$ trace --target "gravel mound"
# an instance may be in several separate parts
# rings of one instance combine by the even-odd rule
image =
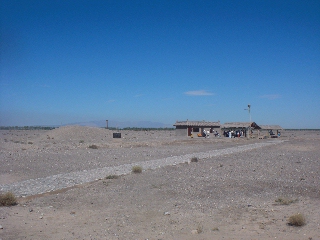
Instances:
[[[75,126],[77,125],[73,126],[65,126],[54,129],[50,131],[46,134],[48,138],[54,139],[62,141],[68,141],[90,139],[88,140],[100,139],[98,140],[109,138],[112,133],[110,130],[102,128],[93,127]]]

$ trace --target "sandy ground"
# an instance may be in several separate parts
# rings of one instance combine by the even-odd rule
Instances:
[[[115,179],[102,179],[94,182],[55,192],[34,196],[19,198],[19,204],[14,207],[0,207],[0,236],[1,240],[12,239],[320,239],[320,131],[286,131],[282,137],[283,143],[244,152],[240,154],[230,154],[207,159],[201,159],[197,162],[180,164],[152,170],[146,170],[139,174],[128,174]],[[112,131],[97,128],[77,127],[66,127],[48,131],[0,131],[0,185],[57,174],[104,167],[191,153],[195,155],[199,152],[245,145],[271,139],[257,140],[216,138],[198,138],[176,137],[174,131],[148,131],[144,132],[122,131],[122,139],[112,139]],[[306,218],[306,225],[302,227],[288,226],[287,221],[290,216],[301,212]],[[275,201],[279,198],[294,200],[290,205],[282,205]],[[98,149],[88,148],[93,144],[97,145]]]

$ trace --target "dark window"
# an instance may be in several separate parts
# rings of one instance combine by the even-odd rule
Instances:
[[[199,132],[199,128],[193,128],[193,132]]]

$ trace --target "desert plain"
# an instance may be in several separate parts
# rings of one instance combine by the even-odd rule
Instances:
[[[258,139],[214,137],[204,138],[176,136],[175,131],[138,131],[120,130],[121,138],[113,138],[114,131],[101,128],[74,126],[68,126],[50,130],[0,130],[0,191],[5,192],[11,189],[17,197],[19,204],[9,207],[0,207],[0,240],[38,239],[208,239],[320,239],[320,131],[283,131],[279,139]],[[58,188],[53,187],[48,191],[46,181],[54,176],[55,182],[61,176],[69,177],[96,171],[100,173],[102,168],[105,175],[66,187]],[[289,217],[298,213],[305,217],[305,226],[291,226],[288,222]],[[115,168],[129,167],[134,165],[141,167],[142,173],[124,172],[115,175],[111,170]],[[145,163],[155,163],[175,157],[183,160],[150,168]],[[30,193],[25,194],[19,183],[29,184]],[[36,188],[32,185],[33,181],[44,185]],[[220,154],[202,157],[209,152],[216,152]],[[248,150],[246,146],[255,146]],[[197,160],[191,161],[191,155]]]

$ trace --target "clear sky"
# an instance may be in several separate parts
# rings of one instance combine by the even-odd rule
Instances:
[[[275,0],[259,1],[255,0],[231,1],[146,0],[142,1],[128,0],[1,0],[1,43],[0,108],[0,125],[53,125],[96,120],[137,121],[150,121],[174,124],[176,120],[199,120],[227,122],[250,121],[246,105],[251,104],[251,119],[258,124],[278,124],[285,128],[320,128],[320,0],[287,1]]]

